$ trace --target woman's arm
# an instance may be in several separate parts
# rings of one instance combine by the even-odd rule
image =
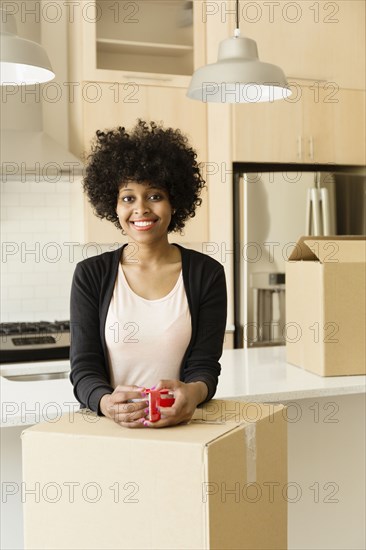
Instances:
[[[205,383],[208,391],[204,401],[210,400],[215,394],[219,376],[221,369],[219,361],[222,354],[223,344],[226,326],[227,310],[227,294],[224,267],[218,266],[211,275],[211,277],[207,277],[198,306],[198,316],[196,334],[192,347],[187,356],[184,363],[182,380],[187,383],[201,381]]]
[[[71,371],[70,378],[74,388],[74,395],[81,405],[94,411],[100,413],[99,403],[103,395],[112,393],[113,389],[110,382],[100,337],[99,298],[98,286],[95,279],[81,262],[76,266],[71,289],[70,320],[71,342],[70,351]]]

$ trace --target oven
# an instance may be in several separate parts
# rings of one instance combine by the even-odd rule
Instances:
[[[45,363],[55,362],[54,367],[62,363],[61,369],[58,373],[60,378],[68,376],[69,367],[70,339],[70,321],[40,321],[38,322],[13,322],[0,324],[0,354],[1,374],[9,379],[19,376],[38,376],[44,380],[48,373],[55,378],[58,370],[50,367],[51,372],[45,372]],[[26,367],[33,363],[32,370]],[[19,365],[23,364],[23,370]]]
[[[70,350],[70,321],[40,321],[38,322],[0,323],[0,372],[2,407],[1,412],[1,427],[7,427],[17,425],[30,425],[40,421],[50,421],[78,406],[73,393],[72,385],[69,378],[70,370],[69,354]]]

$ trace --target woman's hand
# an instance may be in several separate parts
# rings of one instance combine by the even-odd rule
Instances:
[[[114,420],[114,421],[122,426],[130,428],[139,428],[144,427],[144,421],[148,411],[148,401],[144,392],[144,388],[136,386],[117,386],[112,394],[105,394],[101,399],[99,405],[100,409],[104,416]],[[140,402],[132,402],[129,400],[135,400],[137,399],[144,399]]]
[[[151,422],[147,420],[143,421],[143,426],[148,427],[159,428],[189,422],[193,415],[197,406],[206,399],[208,391],[207,385],[201,381],[188,383],[184,383],[176,380],[160,380],[155,390],[166,389],[174,390],[175,402],[172,407],[159,407],[161,418],[158,422]]]

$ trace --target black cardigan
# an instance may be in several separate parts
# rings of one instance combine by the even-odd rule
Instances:
[[[105,337],[105,323],[110,302],[112,297],[122,251],[126,244],[119,249],[86,259],[77,264],[73,279],[71,293],[71,346],[70,350],[71,370],[70,378],[74,388],[74,394],[82,408],[86,407],[100,414],[99,403],[102,396],[107,393],[112,393],[114,389],[110,384],[108,358]],[[204,381],[208,388],[207,402],[215,393],[221,368],[219,362],[221,356],[226,324],[227,300],[225,277],[223,266],[211,257],[175,244],[181,252],[183,280],[191,316],[192,334],[190,342],[183,358],[180,373],[180,380],[184,382]]]

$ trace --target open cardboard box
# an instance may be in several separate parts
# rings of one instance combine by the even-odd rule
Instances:
[[[25,430],[22,435],[24,487],[29,490],[24,499],[25,549],[88,549],[185,549],[274,549],[283,550],[287,548],[287,430],[285,406],[279,405],[213,400],[197,410],[192,423],[164,429],[128,429],[86,410],[63,416],[55,423],[44,422]]]
[[[286,343],[287,361],[322,376],[351,375],[366,375],[366,237],[358,236],[330,236],[328,237],[303,237],[299,240],[286,265]]]

